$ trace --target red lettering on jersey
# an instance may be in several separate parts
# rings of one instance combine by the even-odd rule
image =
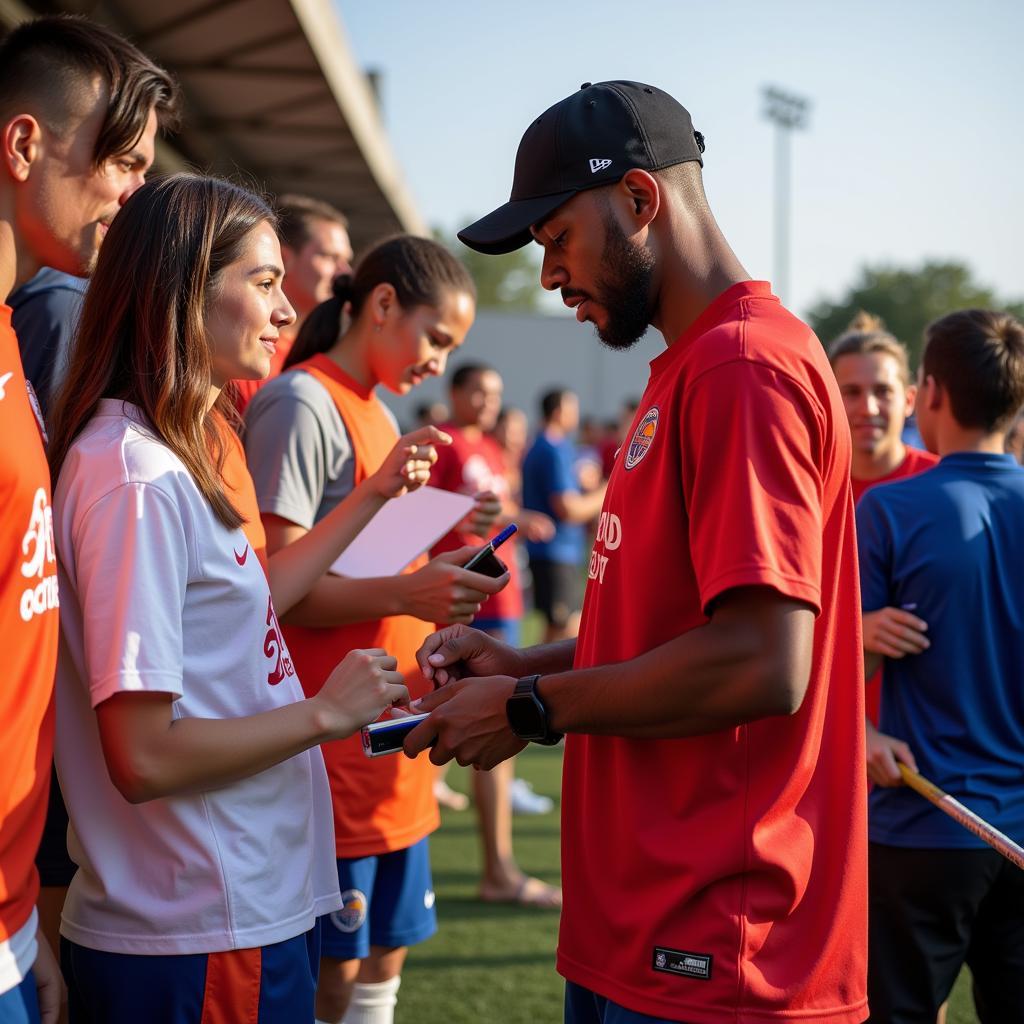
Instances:
[[[268,597],[268,606],[266,624],[269,628],[264,641],[264,654],[269,658],[276,658],[274,669],[268,674],[267,680],[270,685],[277,685],[287,676],[295,675],[292,662],[283,641],[279,624],[273,606],[272,597]]]

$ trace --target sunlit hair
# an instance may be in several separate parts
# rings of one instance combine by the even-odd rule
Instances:
[[[190,174],[179,174],[147,183],[132,196],[115,219],[105,239],[85,298],[68,373],[55,403],[49,452],[52,476],[55,483],[72,444],[104,398],[118,398],[139,406],[163,442],[180,458],[221,522],[233,529],[244,521],[225,494],[220,475],[226,453],[223,421],[236,418],[230,388],[223,390],[212,410],[207,410],[212,379],[212,358],[205,327],[206,306],[216,294],[220,272],[241,257],[246,236],[262,222],[275,226],[275,216],[265,201],[245,189],[222,180]]]
[[[900,377],[905,387],[911,383],[908,352],[905,346],[893,335],[885,330],[884,321],[879,317],[861,310],[853,319],[843,334],[833,341],[828,350],[828,357],[833,370],[839,358],[846,355],[862,355],[876,353],[881,353],[892,357],[898,365]]]
[[[332,298],[318,305],[305,320],[285,363],[287,368],[328,350],[339,338],[343,311],[347,304],[352,320],[358,319],[364,303],[377,286],[384,283],[393,285],[401,309],[407,313],[420,306],[438,307],[448,292],[465,293],[475,300],[476,290],[472,277],[462,263],[443,246],[432,240],[409,235],[397,235],[377,243],[359,261],[353,275],[341,275],[334,280]]]
[[[31,19],[12,30],[0,44],[0,115],[4,120],[21,112],[24,106],[39,106],[50,131],[63,134],[83,95],[89,95],[97,77],[105,87],[107,104],[92,155],[94,167],[99,167],[110,158],[129,151],[143,135],[151,109],[164,131],[175,131],[179,117],[179,91],[172,77],[133,45],[109,29],[80,16],[56,15]]]
[[[953,416],[961,427],[993,433],[1008,428],[1024,403],[1024,325],[1008,313],[968,308],[933,321],[926,329],[921,365],[923,377],[932,377],[948,393]]]

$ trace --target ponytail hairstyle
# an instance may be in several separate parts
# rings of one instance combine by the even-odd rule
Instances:
[[[262,222],[276,228],[275,214],[260,197],[227,181],[193,174],[177,174],[147,183],[132,196],[114,220],[105,239],[84,302],[68,373],[57,397],[48,452],[54,484],[72,444],[104,398],[118,398],[140,407],[161,441],[179,457],[218,518],[227,528],[237,528],[244,520],[225,494],[220,474],[227,452],[224,421],[236,421],[230,385],[222,391],[212,409],[207,409],[212,378],[212,359],[205,326],[207,304],[216,294],[221,270],[241,257],[246,236]]]
[[[911,382],[908,353],[906,347],[893,335],[886,331],[884,321],[879,317],[860,310],[843,333],[829,346],[828,355],[830,364],[834,369],[839,358],[845,355],[880,353],[888,355],[894,359],[898,365],[901,380],[906,388]]]
[[[341,335],[342,314],[347,304],[352,321],[357,320],[367,298],[379,284],[386,283],[394,287],[399,305],[406,312],[420,306],[438,306],[448,291],[469,294],[475,301],[476,291],[472,277],[464,265],[442,245],[429,239],[406,235],[396,235],[378,242],[360,260],[353,274],[337,276],[334,281],[332,298],[317,306],[305,320],[284,365],[286,369],[330,349]]]

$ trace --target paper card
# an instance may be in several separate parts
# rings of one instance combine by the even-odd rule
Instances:
[[[332,565],[330,572],[355,578],[383,577],[397,574],[422,553],[428,550],[466,516],[474,505],[474,497],[425,486],[398,498],[387,502]]]

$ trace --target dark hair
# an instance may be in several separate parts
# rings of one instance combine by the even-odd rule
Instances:
[[[931,377],[949,394],[952,415],[962,427],[983,430],[988,433],[1007,429],[1024,402],[1024,325],[1008,313],[974,309],[954,312],[933,322],[925,329],[925,342],[922,358],[922,376]]]
[[[386,283],[393,285],[400,306],[407,311],[419,306],[438,306],[447,290],[468,294],[475,299],[476,291],[473,279],[464,265],[443,246],[431,240],[409,235],[397,235],[377,243],[361,259],[352,275],[340,275],[333,283],[333,297],[314,308],[304,322],[285,363],[287,368],[329,349],[338,339],[342,314],[347,304],[353,321],[358,318],[366,299],[379,284]]]
[[[544,393],[541,399],[540,406],[542,417],[545,422],[549,421],[555,413],[562,405],[566,397],[574,392],[567,388],[557,388]]]
[[[884,320],[862,310],[853,319],[845,332],[832,342],[828,351],[829,361],[834,370],[839,358],[845,355],[859,355],[877,353],[888,355],[897,362],[902,380],[905,386],[911,383],[908,353],[906,347],[890,333],[885,330]]]
[[[27,102],[40,105],[49,130],[60,134],[73,113],[76,100],[98,75],[107,88],[107,109],[93,151],[93,165],[99,168],[107,159],[130,150],[143,134],[150,111],[155,110],[158,122],[165,131],[174,131],[178,124],[179,91],[171,76],[125,39],[103,26],[79,16],[57,15],[32,19],[15,28],[0,42],[0,114],[5,120],[21,112],[19,108]]]
[[[226,453],[225,420],[234,420],[231,388],[224,389],[212,410],[207,409],[213,371],[204,318],[209,299],[215,297],[220,271],[240,258],[245,238],[263,221],[275,226],[274,214],[265,201],[243,188],[222,180],[190,174],[178,174],[145,184],[127,202],[112,223],[87,290],[67,375],[57,397],[48,456],[54,483],[73,442],[95,412],[102,398],[119,398],[139,406],[163,442],[181,459],[220,521],[232,529],[244,521],[225,494],[220,475]]]
[[[487,364],[479,362],[462,364],[452,373],[449,386],[451,390],[460,389],[468,384],[477,375],[489,372],[497,372],[493,367]]]
[[[348,221],[344,214],[329,203],[307,196],[295,194],[285,194],[278,198],[275,205],[278,213],[278,230],[281,242],[294,250],[300,249],[309,242],[312,236],[312,227],[317,221],[337,224],[345,230],[348,226]]]

